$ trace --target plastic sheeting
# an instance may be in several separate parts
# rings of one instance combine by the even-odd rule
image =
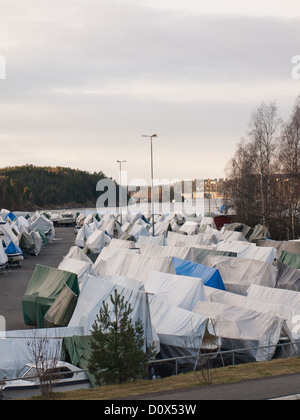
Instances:
[[[164,246],[159,246],[147,244],[141,244],[140,247],[140,254],[143,255],[155,257],[161,256],[170,257],[175,257],[186,260],[190,261],[194,261],[194,253],[193,248],[189,247]]]
[[[247,242],[243,242],[241,241],[239,242],[234,241],[230,243],[225,242],[221,242],[216,245],[216,249],[223,251],[236,252],[238,258],[242,258],[253,259],[268,262],[272,264],[275,259],[277,255],[276,249],[272,247],[264,248],[266,247],[259,247],[254,244]]]
[[[194,235],[198,233],[199,231],[199,225],[197,222],[191,221],[187,221],[180,227],[179,232],[183,232],[188,234],[189,235]]]
[[[222,234],[219,240],[222,241],[228,242],[237,241],[242,241],[247,242],[247,240],[244,236],[242,232],[231,231],[229,230],[225,230]]]
[[[65,284],[67,284],[75,294],[79,295],[79,288],[77,275],[66,271],[59,270],[55,268],[39,265],[37,264],[22,300],[22,305],[24,320],[25,324],[35,324],[39,327],[42,328],[44,324],[44,316],[61,292]]]
[[[17,246],[19,246],[19,240],[18,238],[13,231],[11,227],[8,223],[4,223],[6,224],[0,224],[0,232],[4,234],[4,241],[6,245],[7,247],[11,241],[12,242]]]
[[[90,263],[92,262],[89,257],[85,254],[83,250],[77,246],[72,246],[74,247],[71,247],[68,253],[65,257],[66,258],[71,258]]]
[[[281,289],[276,289],[259,285],[254,284],[249,287],[247,291],[247,298],[254,301],[268,304],[277,305],[284,315],[292,324],[294,315],[300,315],[300,294],[299,292]]]
[[[53,240],[55,236],[55,231],[53,222],[44,216],[37,213],[36,213],[34,219],[35,217],[35,220],[29,219],[30,227],[30,231],[38,229],[45,233],[46,237],[50,240]]]
[[[21,249],[12,242],[10,242],[10,244],[5,248],[5,252],[7,255],[12,254],[23,254]]]
[[[283,241],[265,240],[261,240],[257,242],[257,245],[263,247],[272,247],[276,249],[277,251],[277,258],[279,259],[281,255],[282,251],[283,251],[300,254],[300,242],[294,241]]]
[[[43,240],[39,233],[35,231],[33,231],[31,232],[31,236],[32,238],[34,243],[34,247],[32,251],[32,252],[35,256],[39,255],[43,247]]]
[[[131,249],[136,247],[136,246],[135,242],[131,241],[123,240],[121,239],[117,239],[113,238],[110,243],[109,246],[111,247],[122,248]]]
[[[96,230],[89,236],[85,243],[85,249],[89,249],[92,253],[100,253],[103,248],[108,244],[112,241],[111,240],[107,234],[103,231],[99,230]]]
[[[41,329],[13,331],[6,331],[5,335],[5,339],[0,339],[0,379],[6,378],[10,379],[18,377],[19,373],[26,364],[33,362],[32,345],[30,344],[39,339],[41,343],[42,343],[48,357],[52,354],[59,352],[62,344],[62,337],[77,335],[82,335],[82,328],[55,328],[51,329],[45,328]]]
[[[84,335],[89,335],[98,314],[104,302],[107,304],[110,311],[112,313],[113,307],[110,298],[110,296],[114,294],[114,290],[130,304],[133,310],[131,317],[134,322],[140,319],[144,325],[145,343],[147,345],[154,343],[158,346],[158,341],[152,328],[147,294],[145,292],[118,285],[101,277],[97,277],[86,275],[83,281],[81,291],[76,308],[70,321],[69,327],[83,327]]]
[[[114,273],[139,280],[145,282],[147,278],[148,273],[153,270],[175,274],[175,269],[173,265],[173,261],[172,257],[152,257],[136,254],[128,254],[118,273]]]
[[[76,366],[82,369],[87,371],[86,373],[93,387],[97,386],[96,381],[94,375],[90,374],[88,370],[89,362],[92,353],[91,342],[91,335],[80,336],[76,336],[66,337],[63,338],[62,347],[62,361],[70,361],[72,365]]]
[[[149,303],[152,323],[158,335],[160,342],[160,350],[162,358],[176,357],[181,356],[197,356],[200,350],[208,350],[213,351],[218,349],[221,343],[218,336],[216,335],[208,318],[179,307],[167,304],[149,295]]]
[[[8,257],[4,250],[2,243],[2,241],[0,241],[0,266],[5,266],[8,261]]]
[[[280,257],[280,261],[289,266],[296,269],[300,269],[300,254],[296,253],[286,252],[288,251],[282,251],[282,253]]]
[[[78,278],[78,282],[80,285],[82,278],[83,274],[90,274],[92,269],[92,261],[88,262],[80,260],[73,258],[67,258],[65,257],[61,262],[58,267],[58,269],[76,274]]]
[[[83,224],[83,226],[78,230],[77,235],[75,241],[75,245],[81,248],[84,248],[86,240],[93,234],[94,230],[87,225],[88,224]]]
[[[247,291],[247,297],[249,300],[268,304],[279,307],[283,315],[287,321],[289,328],[293,332],[293,337],[296,341],[300,341],[300,293],[295,291],[286,290],[280,289],[275,289],[267,287],[256,285],[251,285]],[[299,355],[300,353],[300,344],[297,344],[298,348]]]
[[[222,350],[227,350],[251,347],[272,346],[270,347],[248,350],[243,350],[243,357],[248,356],[249,358],[258,362],[271,360],[275,353],[276,347],[282,335],[286,335],[285,325],[285,321],[283,317],[278,317],[267,313],[263,313],[246,308],[221,303],[211,302],[199,302],[193,311],[213,320],[214,326],[218,334],[222,339]],[[288,351],[289,356],[295,356],[295,349],[291,346]]]
[[[276,288],[285,289],[289,290],[300,291],[300,272],[299,270],[289,266],[279,261],[278,260],[276,264],[278,272],[276,282]]]
[[[46,328],[63,327],[67,327],[74,311],[77,303],[78,297],[67,285],[64,285],[63,289],[57,298],[51,306],[47,312],[44,317],[44,327]]]
[[[20,236],[19,245],[23,252],[26,253],[33,253],[35,248],[35,244],[34,240],[31,235],[25,232],[23,232]]]
[[[203,247],[199,248],[195,248],[194,250],[194,254],[196,262],[203,265],[205,260],[208,255],[216,256],[220,256],[237,257],[237,253],[235,252],[225,251],[221,251],[214,249],[210,247]]]
[[[109,281],[123,287],[127,287],[127,288],[145,292],[145,290],[144,283],[135,279],[132,279],[124,276],[114,275],[101,275],[101,279],[106,280],[104,281]]]
[[[277,275],[277,268],[274,266],[266,262],[254,260],[238,258],[224,257],[221,258],[213,256],[208,256],[205,260],[205,264],[218,269],[219,271],[227,291],[243,295],[246,295],[248,287],[253,284],[257,284],[271,287],[275,287]]]
[[[260,312],[273,314],[279,317],[284,317],[279,307],[275,305],[264,303],[262,303],[250,300],[247,296],[240,295],[230,292],[214,289],[210,287],[205,287],[206,299],[210,302],[214,302],[221,303],[234,306],[239,306],[245,308],[251,309]]]
[[[203,282],[200,278],[163,273],[155,271],[151,271],[148,275],[145,284],[145,289],[147,293],[152,294],[155,298],[164,302],[170,304],[192,311],[196,304],[200,300],[206,300]]]
[[[178,275],[186,276],[197,277],[202,279],[205,286],[213,287],[221,290],[225,290],[225,286],[219,271],[217,268],[207,266],[175,258],[174,257],[173,262],[175,270]]]
[[[160,246],[165,246],[166,244],[166,239],[164,235],[156,235],[155,237],[151,236],[140,236],[136,244],[136,247],[138,247],[142,244],[148,244]]]
[[[108,246],[103,248],[93,265],[93,272],[95,275],[104,274],[117,274],[126,258],[127,254],[132,253],[139,253],[139,249],[131,249],[112,247]]]
[[[119,275],[145,282],[148,274],[152,270],[176,274],[173,262],[172,257],[151,257],[138,254],[133,251],[113,248],[110,248],[118,251],[113,257],[109,257],[102,259],[101,254],[99,256],[93,267],[94,273],[98,275],[99,274]],[[104,249],[108,253],[109,247]]]
[[[204,233],[197,234],[193,235],[184,235],[179,233],[173,232],[168,232],[167,243],[168,246],[179,246],[177,245],[183,246],[183,244],[186,246],[201,245],[205,245],[210,244],[213,239],[212,235],[209,232],[208,234]]]

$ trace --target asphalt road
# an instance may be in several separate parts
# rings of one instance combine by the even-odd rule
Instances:
[[[32,256],[23,260],[20,268],[13,268],[5,275],[2,271],[0,277],[0,315],[5,318],[6,326],[6,331],[27,329],[33,327],[24,325],[22,309],[22,300],[36,264],[44,265],[57,268],[63,258],[69,251],[70,247],[74,245],[75,236],[73,227],[58,227],[55,227],[55,236],[54,240],[46,245],[38,256]]]
[[[230,384],[206,386],[195,388],[184,389],[170,392],[155,393],[133,397],[124,398],[124,400],[155,401],[172,401],[176,402],[187,401],[222,400],[235,400],[246,401],[271,400],[281,398],[295,400],[300,399],[300,373],[274,377],[263,378],[255,380],[244,381]]]

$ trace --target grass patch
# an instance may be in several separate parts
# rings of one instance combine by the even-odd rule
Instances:
[[[56,400],[102,400],[117,399],[151,393],[176,390],[186,388],[207,386],[200,382],[201,373],[197,375],[193,372],[182,374],[153,381],[149,381],[141,380],[119,385],[104,386],[87,390],[81,390],[55,394]],[[242,381],[267,377],[286,375],[300,372],[300,357],[285,359],[278,359],[267,362],[252,363],[215,369],[212,372],[212,385],[225,384]]]

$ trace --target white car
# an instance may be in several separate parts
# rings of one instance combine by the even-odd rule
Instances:
[[[19,376],[19,379],[8,381],[2,380],[2,387],[0,384],[0,393],[2,393],[2,399],[14,399],[25,398],[33,396],[41,395],[41,386],[38,377],[36,365],[29,363],[24,366]],[[92,387],[87,374],[77,367],[65,362],[57,362],[54,367],[49,368],[48,373],[53,378],[54,374],[54,380],[52,382],[52,388],[53,392],[61,392],[70,391],[78,389],[88,389]],[[44,374],[47,375],[47,369]],[[55,377],[56,372],[58,377]]]

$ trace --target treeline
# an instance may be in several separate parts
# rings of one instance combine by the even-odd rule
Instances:
[[[289,118],[285,121],[280,118],[276,102],[263,103],[251,114],[248,133],[239,143],[235,154],[228,164],[226,170],[227,179],[225,183],[225,190],[236,215],[236,220],[250,226],[254,226],[259,223],[267,226],[273,239],[282,240],[298,239],[300,235],[300,220],[299,216],[300,194],[300,97],[299,95]]]
[[[95,206],[99,194],[96,190],[96,186],[99,180],[107,177],[102,172],[94,173],[63,167],[39,167],[31,165],[23,165],[25,166],[8,167],[0,169],[0,207],[12,210],[29,210],[48,207],[53,208],[79,206]]]

